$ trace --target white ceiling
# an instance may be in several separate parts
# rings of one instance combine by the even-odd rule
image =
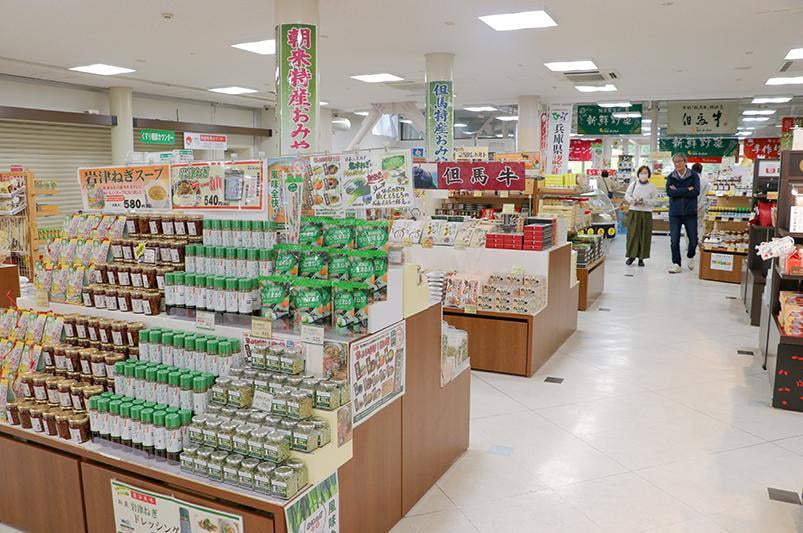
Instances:
[[[740,97],[776,94],[803,94],[803,86],[767,87],[763,83],[777,72],[789,48],[803,47],[803,3],[799,0],[579,0],[555,2],[544,7],[559,24],[556,28],[497,33],[476,18],[481,15],[544,8],[525,0],[405,0],[320,0],[320,97],[339,110],[366,109],[372,102],[423,100],[420,94],[352,80],[348,75],[388,71],[418,83],[424,80],[424,54],[428,52],[455,52],[455,88],[458,106],[482,103],[514,103],[520,94],[540,95],[548,102],[594,102],[598,96],[579,93],[559,74],[549,72],[542,64],[548,61],[593,59],[603,72],[615,71],[619,76],[617,93],[604,93],[603,99],[655,100]],[[274,59],[231,48],[232,43],[273,38],[273,1],[150,0],[146,2],[97,0],[30,2],[0,0],[4,23],[0,38],[0,73],[96,86],[129,85],[139,92],[260,107],[272,101]],[[71,72],[65,68],[92,63],[104,63],[137,69],[133,74],[111,78]],[[231,85],[259,89],[257,95],[236,97],[208,93],[205,89]],[[171,21],[162,20],[163,11],[175,14]]]

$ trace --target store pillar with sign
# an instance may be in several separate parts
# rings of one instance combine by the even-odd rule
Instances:
[[[109,101],[110,113],[115,116],[117,120],[117,124],[111,127],[112,162],[116,165],[121,165],[126,164],[130,153],[134,152],[133,112],[132,89],[128,87],[111,87],[109,90]]]
[[[426,77],[425,82],[427,94],[426,99],[426,155],[429,161],[448,161],[453,160],[454,133],[454,89],[453,82],[454,54],[448,53],[429,53],[425,55],[426,69]]]
[[[318,148],[318,127],[319,103],[317,57],[318,37],[317,32],[319,12],[318,0],[277,0],[275,4],[276,36],[276,92],[277,96],[276,115],[279,137],[279,148],[281,155],[303,154],[316,152]]]
[[[525,151],[530,152],[539,150],[540,146],[540,101],[538,96],[526,95],[521,95],[518,100],[518,117],[516,141],[516,150],[521,152]]]

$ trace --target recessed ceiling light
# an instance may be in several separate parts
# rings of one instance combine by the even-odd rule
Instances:
[[[408,124],[412,124],[412,120],[406,119],[400,119],[399,122],[401,123]]]
[[[772,109],[761,109],[757,110],[747,110],[743,111],[743,115],[747,116],[764,115],[772,115],[776,113],[776,110]]]
[[[490,112],[497,111],[497,108],[490,106],[472,106],[470,107],[464,107],[464,111],[465,110],[472,112]]]
[[[621,102],[603,102],[597,103],[598,107],[607,108],[620,107],[629,108],[633,104],[628,101],[623,101]]]
[[[611,84],[600,85],[602,86],[594,85],[575,85],[576,90],[586,93],[595,92],[608,92],[617,91],[616,85]]]
[[[803,48],[798,48],[794,49],[791,49],[788,53],[785,58],[785,60],[792,60],[803,59]]]
[[[769,121],[769,117],[747,117],[742,119],[745,122],[764,122]]]
[[[258,92],[257,90],[235,86],[228,87],[216,88],[209,89],[209,91],[219,93],[231,95],[249,94]]]
[[[262,55],[275,55],[276,45],[275,40],[271,39],[270,40],[266,40],[251,42],[247,42],[231,45],[232,47]]]
[[[456,128],[462,128],[467,127],[467,124],[463,123],[455,123],[454,126]]]
[[[318,103],[322,106],[326,106],[330,104],[329,103],[325,101],[321,101]]]
[[[757,97],[752,100],[751,104],[765,104],[782,103],[786,103],[791,101],[792,97],[780,96],[782,97]]]
[[[135,70],[127,68],[103,64],[90,64],[92,65],[80,66],[71,68],[68,70],[86,73],[108,76],[135,72]]]
[[[630,119],[641,118],[642,114],[639,112],[615,112],[611,115],[615,118],[620,119]]]
[[[554,27],[558,24],[543,10],[531,11],[483,16],[477,17],[482,21],[497,31],[507,31],[536,28]]]
[[[369,112],[367,111],[358,111],[353,113],[356,115],[363,116],[368,116]]]
[[[386,73],[376,73],[378,74],[374,74],[354,75],[349,78],[368,83],[377,83],[399,81],[403,81],[403,78],[392,74]]]
[[[766,85],[784,85],[803,84],[803,76],[799,76],[795,77],[778,77],[770,78],[766,81]]]
[[[544,64],[548,69],[554,72],[565,72],[588,71],[594,71],[599,69],[592,60],[579,60],[577,61],[569,61],[549,62]]]
[[[494,118],[498,119],[496,120],[505,121],[516,121],[518,120],[518,116],[499,116]]]

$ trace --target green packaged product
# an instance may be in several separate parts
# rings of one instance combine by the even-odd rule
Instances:
[[[348,255],[349,251],[336,249],[329,249],[329,279],[332,280],[345,281],[349,280],[350,260]]]
[[[323,243],[325,247],[332,249],[350,249],[354,248],[354,219],[345,219],[327,218],[324,223],[323,238]]]
[[[290,244],[279,244],[274,247],[276,254],[274,262],[274,275],[281,275],[298,276],[299,272],[299,266],[301,255],[302,246]]]
[[[314,279],[319,279],[326,280],[329,276],[329,256],[328,251],[318,247],[312,246],[304,246],[300,252],[299,269],[299,276]]]
[[[259,278],[261,289],[262,306],[261,311],[262,316],[269,318],[274,322],[282,322],[284,326],[289,327],[291,322],[290,303],[290,288],[295,278],[288,276],[270,276]]]
[[[298,237],[298,244],[302,245],[323,246],[324,240],[324,228],[326,220],[325,217],[314,217],[302,217],[300,225],[300,229]]]
[[[331,281],[299,278],[294,281],[292,288],[291,304],[294,314],[294,323],[297,330],[302,325],[312,325],[323,326],[328,325],[331,315]]]
[[[347,282],[332,282],[332,294],[333,324],[337,333],[343,335],[367,333],[367,318],[370,289],[366,283]]]
[[[388,274],[388,252],[377,250],[373,254],[374,277],[375,275],[374,283],[372,288],[373,292],[373,301],[383,301],[387,300]]]
[[[389,221],[385,220],[375,220],[371,221],[361,220],[355,220],[355,244],[357,249],[362,250],[367,250],[371,249],[378,250],[387,250],[389,245],[388,239],[389,229]]]
[[[355,250],[355,251],[346,252],[350,262],[349,269],[349,279],[350,281],[367,283],[369,287],[373,287],[375,283],[374,262],[373,264],[374,256],[373,251],[365,250]]]

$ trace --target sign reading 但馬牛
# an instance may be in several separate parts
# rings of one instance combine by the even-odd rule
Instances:
[[[668,135],[732,134],[736,132],[739,116],[739,105],[737,100],[725,100],[721,101],[684,101],[668,102],[668,126],[667,131]]]
[[[438,188],[457,190],[523,190],[525,186],[525,163],[521,161],[512,162],[441,162],[437,164],[438,172]]]
[[[168,165],[148,165],[144,166],[131,166],[82,168],[78,168],[78,177],[84,209],[91,210],[124,211],[131,209],[167,209],[171,208],[170,189],[170,169]]]

